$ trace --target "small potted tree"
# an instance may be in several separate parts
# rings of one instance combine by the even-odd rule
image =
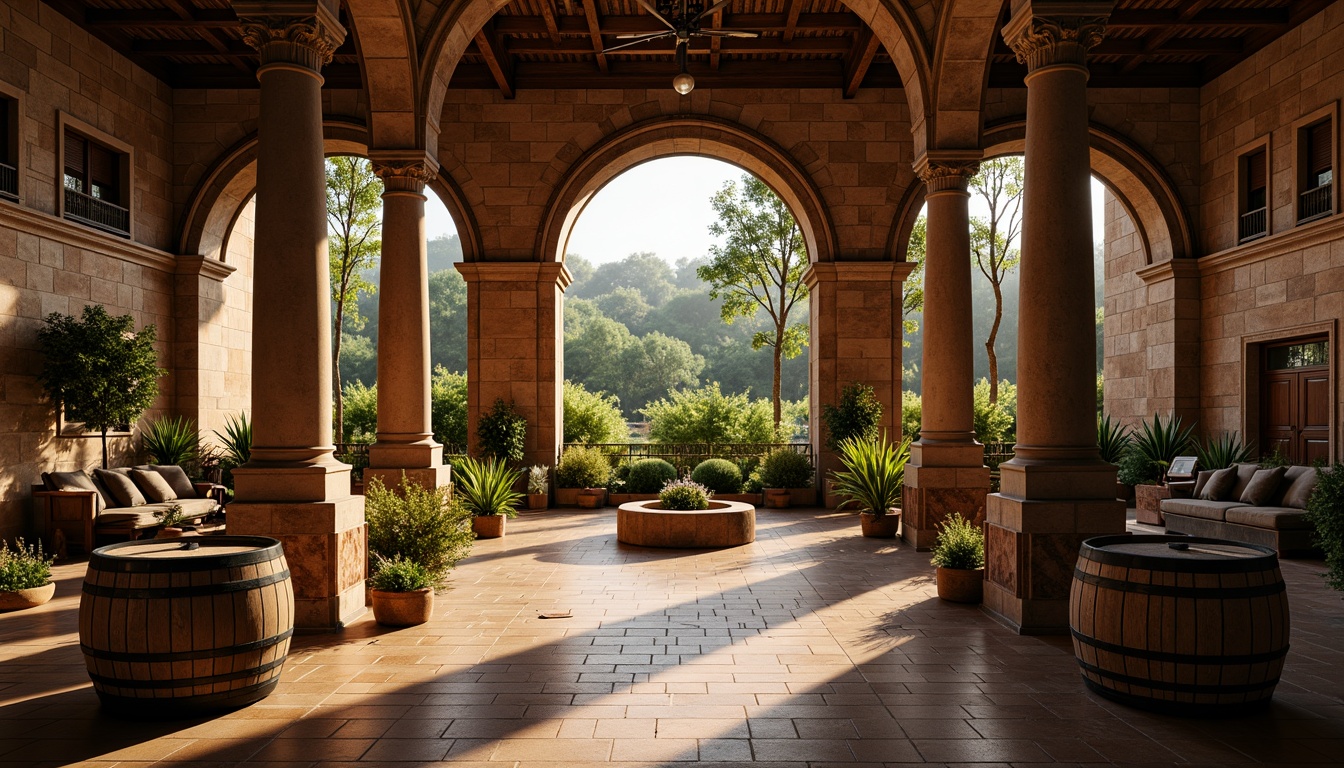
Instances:
[[[527,502],[529,510],[543,510],[547,508],[549,499],[548,467],[544,465],[534,465],[528,469],[527,486]]]
[[[822,420],[826,429],[825,448],[834,453],[839,453],[843,444],[848,440],[855,439],[874,441],[878,439],[878,432],[883,410],[881,401],[877,397],[873,388],[858,382],[852,382],[843,389],[838,404],[824,404],[822,408]],[[838,507],[842,498],[835,491],[832,481],[828,481],[827,493],[825,501],[827,507]]]
[[[429,621],[433,614],[435,589],[439,586],[430,571],[422,564],[399,556],[389,559],[377,556],[374,570],[369,580],[375,620],[380,624],[397,627],[417,625]]]
[[[983,597],[984,553],[984,538],[982,530],[958,513],[954,513],[941,524],[934,547],[931,561],[936,567],[936,582],[938,596],[943,600],[965,603],[980,603]]]
[[[883,437],[874,440],[851,438],[840,445],[840,459],[844,470],[832,473],[834,490],[843,499],[838,508],[855,506],[859,509],[863,536],[875,538],[894,538],[899,532],[901,510],[896,506],[902,498],[904,469],[909,457],[910,440],[906,439],[896,446]]]
[[[457,493],[466,509],[472,514],[472,528],[478,538],[498,538],[505,535],[505,518],[517,516],[516,506],[524,495],[512,489],[522,473],[508,467],[501,461],[493,458],[482,461],[467,457],[458,464]]]
[[[600,506],[606,492],[605,486],[612,475],[611,465],[606,455],[598,447],[572,446],[565,450],[556,466],[557,504],[573,506],[581,504],[581,495],[587,496],[594,507]]]
[[[20,537],[14,549],[10,549],[8,542],[0,541],[0,611],[20,610],[43,605],[54,596],[55,584],[51,577],[51,566],[54,559],[45,555],[40,542],[29,547]]]
[[[812,488],[814,472],[811,462],[805,455],[786,448],[780,448],[768,454],[762,462],[759,473],[764,495],[764,505],[768,508],[786,508],[791,505],[796,491],[811,491],[808,495],[813,496],[811,503],[815,503],[815,492]]]

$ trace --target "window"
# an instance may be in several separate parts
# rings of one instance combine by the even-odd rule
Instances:
[[[18,109],[16,101],[0,95],[0,198],[18,200],[18,157],[17,126]]]
[[[64,214],[65,218],[124,236],[129,235],[130,227],[128,199],[128,155],[67,126],[64,130],[63,158]]]
[[[1300,165],[1302,172],[1302,190],[1299,196],[1299,221],[1305,221],[1333,213],[1333,170],[1334,144],[1333,139],[1334,121],[1328,118],[1303,128],[1299,140],[1301,146]]]
[[[1243,243],[1267,235],[1268,229],[1267,200],[1267,147],[1262,146],[1240,157],[1240,215],[1238,231],[1239,241]]]
[[[1292,369],[1323,366],[1329,364],[1329,343],[1326,339],[1308,342],[1268,347],[1266,351],[1266,370],[1288,370]]]

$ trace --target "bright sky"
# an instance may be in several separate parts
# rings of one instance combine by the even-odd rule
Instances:
[[[568,252],[581,255],[596,264],[618,261],[633,252],[651,251],[673,264],[678,259],[704,256],[715,239],[708,234],[708,226],[715,218],[708,199],[727,181],[741,177],[741,169],[721,161],[699,157],[675,157],[652,161],[635,167],[613,180],[596,195],[582,214],[571,237]],[[432,238],[456,232],[451,217],[435,196],[431,195],[426,207],[428,236]],[[1092,185],[1094,242],[1101,242],[1103,233],[1102,185],[1094,179]],[[978,210],[973,196],[971,215],[986,215],[988,211]]]

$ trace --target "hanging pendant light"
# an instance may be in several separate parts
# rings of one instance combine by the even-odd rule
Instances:
[[[676,56],[681,71],[673,79],[672,84],[674,89],[681,95],[687,95],[695,88],[695,80],[687,71],[687,54],[688,40],[679,40],[676,51]]]

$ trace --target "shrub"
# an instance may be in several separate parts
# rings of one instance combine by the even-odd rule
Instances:
[[[793,450],[781,448],[769,453],[762,462],[759,479],[763,487],[774,488],[804,488],[813,485],[813,468],[810,460],[804,455]]]
[[[142,433],[142,445],[154,463],[161,465],[185,465],[190,463],[196,458],[199,441],[199,436],[194,421],[180,416],[174,419],[160,417],[150,422]]]
[[[921,396],[907,389],[902,391],[902,433],[903,437],[909,438],[913,441],[919,440],[922,424],[922,401]]]
[[[1253,445],[1244,445],[1235,433],[1224,433],[1220,436],[1207,438],[1202,444],[1195,442],[1193,447],[1198,458],[1199,468],[1203,470],[1214,470],[1227,468],[1239,463],[1250,462],[1254,460],[1255,453]]]
[[[619,399],[604,392],[589,392],[583,384],[566,380],[563,385],[563,441],[569,443],[606,443],[624,441],[629,437],[629,431],[619,406]]]
[[[406,478],[404,473],[397,490],[387,489],[377,477],[368,481],[365,498],[365,514],[368,525],[368,548],[375,558],[409,560],[422,566],[436,579],[440,578],[458,562],[469,554],[474,538],[471,528],[469,513],[447,487],[429,489]]]
[[[1107,415],[1098,419],[1098,445],[1102,460],[1112,464],[1119,464],[1131,446],[1133,438],[1130,429]]]
[[[631,464],[626,484],[628,492],[642,494],[659,492],[667,482],[677,479],[678,473],[673,465],[661,459],[650,458],[636,461]]]
[[[709,509],[709,500],[712,496],[713,492],[693,480],[687,479],[677,480],[673,479],[665,484],[659,494],[659,499],[664,509],[685,511]]]
[[[641,411],[648,420],[651,441],[662,443],[761,443],[775,441],[776,435],[773,424],[773,408],[769,400],[750,400],[748,393],[724,395],[719,384],[715,382],[697,389],[670,391],[668,396],[649,403]]]
[[[843,389],[839,404],[823,404],[822,419],[826,428],[826,448],[838,452],[844,442],[853,438],[872,441],[877,439],[882,413],[882,405],[873,388],[858,382],[852,382]]]
[[[1318,483],[1308,501],[1305,517],[1314,529],[1314,541],[1325,553],[1327,571],[1323,576],[1331,588],[1344,591],[1344,463],[1337,462],[1330,468],[1318,467]]]
[[[372,589],[391,592],[408,592],[438,586],[440,581],[429,570],[419,563],[399,556],[390,559],[377,556],[375,569],[369,580],[369,585]]]
[[[41,587],[51,582],[51,568],[54,558],[45,555],[41,542],[31,546],[26,545],[23,539],[19,538],[16,543],[16,548],[11,550],[7,542],[0,540],[0,592],[4,592]]]
[[[465,374],[450,372],[444,366],[440,365],[435,367],[431,380],[431,416],[434,439],[445,446],[449,452],[465,450],[468,440],[467,378]]]
[[[973,392],[973,425],[977,440],[983,443],[996,443],[1011,442],[1015,435],[1016,387],[1005,380],[1000,383],[997,403],[991,404],[989,400],[990,386],[987,379],[983,378],[975,385]]]
[[[377,386],[366,386],[360,381],[350,381],[345,384],[343,392],[343,436],[338,442],[371,443],[376,439],[377,427]]]
[[[730,494],[739,492],[743,481],[743,473],[737,465],[724,459],[709,459],[697,465],[691,473],[691,479],[716,493]]]
[[[1120,483],[1131,486],[1145,484],[1155,484],[1162,475],[1161,466],[1137,451],[1131,450],[1122,457],[1118,466],[1117,479]]]
[[[1279,446],[1276,445],[1272,453],[1261,458],[1260,465],[1263,468],[1287,467],[1291,465]]]
[[[883,437],[876,440],[850,439],[841,444],[839,454],[843,470],[832,474],[835,493],[846,498],[839,508],[853,505],[880,518],[886,515],[889,509],[901,503],[904,470],[910,455],[910,440],[906,439],[897,447]]]
[[[938,567],[971,570],[984,568],[984,540],[983,531],[957,512],[942,523],[933,549],[932,564]]]
[[[612,473],[610,462],[605,454],[598,448],[578,446],[572,446],[565,450],[556,467],[556,483],[559,488],[584,488],[605,486]]]
[[[761,477],[761,471],[758,469],[747,476],[744,481],[742,489],[742,493],[754,494],[758,494],[762,492],[765,487]]]
[[[507,403],[501,398],[497,398],[490,411],[480,416],[477,432],[481,451],[488,456],[507,463],[521,461],[524,456],[527,424],[525,417],[518,413],[513,403]]]
[[[505,515],[509,517],[517,517],[516,506],[523,496],[512,489],[522,474],[518,470],[510,469],[503,460],[495,458],[479,461],[467,456],[460,463],[460,471],[456,494],[470,513],[475,516]]]
[[[539,495],[548,493],[548,468],[544,465],[534,465],[528,469],[527,489],[529,494]]]

